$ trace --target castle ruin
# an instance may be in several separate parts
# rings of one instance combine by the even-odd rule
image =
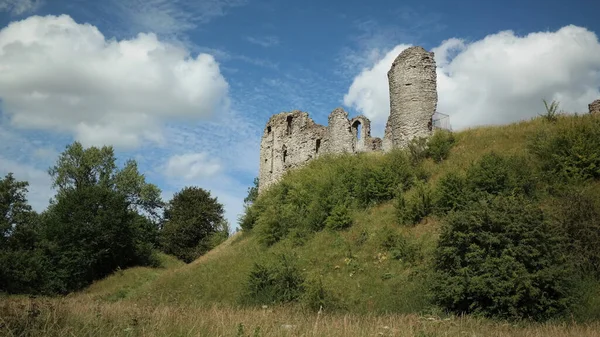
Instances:
[[[596,100],[588,105],[590,115],[591,114],[599,114],[600,116],[600,99]]]
[[[390,113],[386,126],[383,139],[370,136],[370,120],[360,115],[349,120],[348,113],[341,108],[336,108],[329,116],[327,126],[316,124],[306,112],[299,111],[283,112],[272,116],[266,124],[261,141],[260,149],[259,192],[278,181],[287,170],[303,166],[307,162],[324,154],[351,153],[378,151],[386,152],[396,147],[403,148],[415,137],[428,137],[432,132],[434,126],[433,117],[437,107],[436,68],[433,52],[428,52],[420,46],[406,48],[394,61],[388,73],[390,100]]]

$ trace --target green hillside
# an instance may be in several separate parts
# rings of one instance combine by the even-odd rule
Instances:
[[[291,268],[301,276],[303,291],[295,301],[302,307],[317,309],[322,306],[328,312],[443,314],[433,303],[430,295],[432,262],[444,217],[433,212],[415,224],[399,224],[396,208],[397,200],[386,200],[385,196],[375,203],[350,202],[345,209],[352,221],[348,229],[307,228],[301,219],[311,215],[304,212],[312,206],[294,204],[312,200],[310,195],[294,195],[281,204],[293,208],[275,215],[280,223],[265,229],[265,224],[258,224],[235,235],[225,243],[193,263],[161,271],[139,268],[123,271],[95,284],[80,295],[154,305],[187,305],[210,307],[216,304],[228,306],[272,304],[248,295],[248,280],[257,263],[262,266],[275,266],[281,263],[282,256],[287,259],[282,268]],[[425,181],[424,188],[434,192],[441,177],[450,173],[464,173],[475,162],[486,154],[494,152],[507,156],[519,156],[540,175],[536,168],[542,165],[527,148],[535,136],[561,134],[575,127],[598,128],[600,121],[592,116],[562,117],[554,124],[541,118],[502,126],[476,128],[456,133],[454,144],[447,158],[437,163],[430,158],[410,168],[418,181]],[[349,173],[354,169],[376,170],[390,160],[390,155],[374,154],[363,154],[356,156],[327,157],[311,162],[307,167],[287,174],[281,184],[294,193],[302,194],[323,193],[322,197],[336,194],[334,183],[321,190],[323,182],[337,174],[340,166],[346,167]],[[599,282],[592,280],[586,280],[584,292],[575,311],[583,319],[600,318]],[[548,184],[536,182],[535,198],[540,206],[549,205],[556,199],[548,190]],[[277,202],[276,187],[260,197],[254,208],[263,207],[261,216],[268,216],[270,202]],[[589,190],[600,190],[598,180],[594,177],[586,183]],[[416,193],[417,187],[410,187],[403,193],[408,200]],[[277,240],[269,230],[286,232],[276,234]]]

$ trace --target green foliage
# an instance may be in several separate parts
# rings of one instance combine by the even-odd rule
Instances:
[[[398,149],[384,155],[372,154],[325,156],[309,163],[305,168],[289,172],[281,182],[272,186],[261,195],[252,206],[248,207],[244,216],[239,220],[243,229],[251,229],[256,232],[260,242],[268,246],[273,244],[287,236],[290,232],[307,233],[320,231],[327,226],[339,227],[349,226],[350,222],[345,210],[360,209],[393,199],[398,186],[412,187],[415,180],[415,168],[411,165],[407,155]]]
[[[259,179],[258,177],[255,177],[253,181],[253,186],[252,186],[248,188],[248,194],[244,199],[244,204],[251,204],[255,202],[258,197]]]
[[[80,289],[118,269],[136,265],[158,265],[158,260],[154,251],[157,240],[157,211],[161,207],[160,192],[156,186],[146,183],[144,177],[138,171],[135,161],[128,161],[123,169],[117,170],[114,154],[111,147],[85,149],[77,142],[66,148],[49,172],[57,193],[47,210],[39,216],[32,211],[25,198],[27,183],[15,181],[11,174],[0,181],[0,263],[0,290],[12,293],[48,294],[65,293]]]
[[[435,301],[447,310],[458,313],[472,313],[505,318],[547,319],[564,313],[572,301],[570,269],[561,251],[559,238],[551,231],[541,210],[523,197],[499,196],[471,205],[464,210],[451,213],[447,218],[441,234],[435,256],[436,281],[433,287]]]
[[[303,286],[303,293],[300,298],[300,302],[313,311],[326,310],[333,310],[340,309],[341,305],[339,299],[334,296],[331,292],[326,289],[320,277],[313,277],[305,280]]]
[[[282,254],[275,257],[275,260],[264,263],[255,263],[246,281],[243,302],[249,304],[273,304],[293,302],[298,301],[304,292],[304,284],[305,278],[302,274],[298,266],[297,256],[289,254]]]
[[[155,185],[146,183],[144,175],[140,174],[137,168],[137,163],[133,160],[128,160],[122,169],[117,168],[113,148],[105,146],[101,148],[91,147],[86,149],[78,142],[74,142],[63,151],[54,166],[48,171],[52,179],[53,187],[58,188],[58,194],[74,189],[83,188],[89,186],[101,186],[115,191],[125,195],[129,208],[138,212],[147,213],[154,222],[159,222],[158,214],[163,205],[160,195],[160,189]]]
[[[410,263],[414,263],[422,260],[423,254],[420,245],[416,242],[414,238],[408,238],[404,235],[393,231],[385,227],[380,234],[381,236],[381,247],[390,253],[392,258]]]
[[[588,275],[593,276],[600,280],[600,251],[597,246],[600,242],[600,204],[597,190],[597,186],[577,186],[568,185],[563,187],[557,192],[557,196],[551,205],[551,210],[556,228],[567,238],[565,250],[570,255],[570,259],[575,265],[582,275]]]
[[[65,293],[83,288],[95,280],[104,277],[118,268],[125,268],[141,261],[149,261],[151,256],[138,256],[138,253],[151,254],[151,250],[140,250],[136,240],[141,236],[135,220],[135,214],[128,209],[128,204],[124,195],[101,186],[92,185],[66,191],[57,196],[57,201],[49,212],[42,231],[43,240],[42,244],[51,262],[53,275],[49,281],[52,292]]]
[[[455,138],[452,132],[445,130],[436,130],[432,136],[428,139],[427,146],[427,157],[433,159],[434,162],[439,163],[447,159],[451,150],[455,143]]]
[[[505,194],[519,194],[530,195],[533,193],[535,185],[534,175],[525,158],[505,156],[492,152],[484,155],[477,161],[471,165],[467,171],[467,181],[472,192],[480,194],[482,193],[494,195]]]
[[[347,228],[351,226],[353,221],[349,213],[348,208],[344,205],[336,205],[331,212],[331,213],[327,218],[325,222],[326,228],[334,230],[339,230]]]
[[[428,157],[428,139],[425,137],[416,137],[409,142],[407,147],[410,160],[413,165],[418,165],[424,160]]]
[[[540,162],[541,168],[550,182],[562,179],[573,180],[600,179],[600,119],[592,115],[570,117],[555,125],[538,130],[531,138],[528,145],[530,152],[534,154]]]
[[[453,171],[451,171],[439,180],[435,193],[435,207],[437,214],[444,215],[451,211],[463,209],[472,201],[469,197],[470,189],[469,191],[467,181],[464,176]]]
[[[414,138],[409,142],[407,147],[410,160],[414,166],[418,166],[424,159],[431,158],[435,163],[439,163],[447,159],[451,150],[455,143],[455,138],[452,132],[445,130],[437,130],[428,138],[422,137]]]
[[[432,198],[432,194],[428,186],[421,182],[416,183],[415,193],[406,198],[401,190],[398,193],[396,200],[396,213],[398,221],[401,224],[412,225],[417,224],[422,220],[433,212],[434,206]]]
[[[546,113],[540,115],[543,119],[549,122],[556,122],[558,119],[559,114],[557,110],[558,110],[559,103],[553,100],[549,106],[548,103],[544,98],[543,101],[546,111]]]
[[[176,193],[165,209],[165,218],[166,222],[161,233],[161,246],[165,253],[173,255],[188,263],[194,260],[212,248],[211,239],[215,234],[222,236],[228,231],[228,226],[224,224],[225,220],[223,216],[223,205],[218,202],[216,197],[211,197],[210,192],[198,187],[185,187],[180,192]]]

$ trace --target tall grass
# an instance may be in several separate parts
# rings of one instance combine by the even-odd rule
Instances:
[[[179,305],[141,306],[129,302],[109,303],[89,301],[84,298],[74,299],[38,299],[12,298],[0,301],[0,335],[5,336],[141,336],[229,336],[233,337],[248,336],[264,337],[273,336],[404,336],[408,337],[439,336],[497,336],[558,337],[575,336],[579,337],[598,336],[600,323],[579,324],[553,322],[541,324],[518,324],[467,317],[446,317],[393,314],[382,315],[364,314],[343,314],[324,312],[305,312],[292,307],[234,308],[215,305],[207,308],[201,308]]]

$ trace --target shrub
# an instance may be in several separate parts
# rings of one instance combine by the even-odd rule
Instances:
[[[464,210],[451,213],[446,219],[435,254],[435,265],[436,281],[433,286],[434,300],[444,308],[457,313],[471,313],[504,318],[521,318],[544,319],[564,313],[572,300],[570,271],[561,251],[558,238],[550,231],[545,218],[540,209],[521,197],[500,196],[473,204]]]
[[[322,310],[335,310],[341,307],[339,299],[335,297],[332,293],[325,288],[320,277],[318,278],[313,277],[306,280],[303,286],[304,292],[301,296],[301,303],[308,307],[310,309],[315,311]]]
[[[305,279],[300,270],[297,264],[297,259],[295,255],[285,254],[277,255],[274,261],[259,263],[255,263],[253,268],[250,272],[245,285],[245,292],[243,302],[249,304],[273,304],[293,302],[298,300],[304,291],[304,283]]]
[[[348,208],[344,205],[337,205],[332,211],[330,215],[326,218],[326,227],[333,230],[339,230],[347,228],[352,225],[352,219],[349,213]]]
[[[438,163],[448,158],[450,151],[454,145],[455,139],[453,133],[449,131],[445,130],[437,130],[429,139],[427,143],[427,157],[431,158],[434,162]]]
[[[424,137],[416,137],[409,142],[407,147],[409,156],[411,162],[414,166],[418,166],[422,161],[428,158],[428,139]]]
[[[477,161],[472,164],[467,171],[467,176],[468,186],[471,192],[480,194],[485,193],[494,195],[505,194],[520,194],[532,196],[535,186],[535,178],[525,158],[514,156],[503,156],[493,152],[484,155]]]
[[[543,171],[548,179],[554,181],[560,179],[575,180],[596,179],[600,178],[600,118],[591,115],[575,116],[562,120],[552,127],[548,127],[540,130],[529,140],[528,148],[539,160]]]
[[[553,100],[549,106],[547,102],[544,98],[543,102],[547,113],[539,115],[548,122],[557,122],[559,113],[557,112],[559,104],[558,102],[554,101]]]
[[[404,194],[399,190],[396,202],[396,213],[398,221],[401,224],[413,225],[418,223],[433,212],[433,203],[430,189],[425,183],[420,182],[417,183],[415,193],[408,198],[405,198]]]
[[[594,193],[595,186],[588,187],[576,186],[565,186],[558,192],[558,196],[554,201],[551,208],[555,223],[560,231],[564,234],[567,240],[566,245],[566,251],[571,255],[571,259],[582,275],[592,275],[600,280],[600,250],[597,249],[600,242],[600,205],[597,197]]]
[[[470,189],[469,191],[465,177],[454,172],[450,172],[441,178],[440,179],[437,185],[435,193],[435,208],[437,213],[441,215],[447,214],[448,212],[465,208],[470,203]]]
[[[398,260],[414,263],[422,259],[423,255],[421,250],[421,246],[412,238],[410,239],[401,234],[386,228],[382,232],[381,234],[383,238],[381,243],[381,247],[390,253],[391,257]]]

